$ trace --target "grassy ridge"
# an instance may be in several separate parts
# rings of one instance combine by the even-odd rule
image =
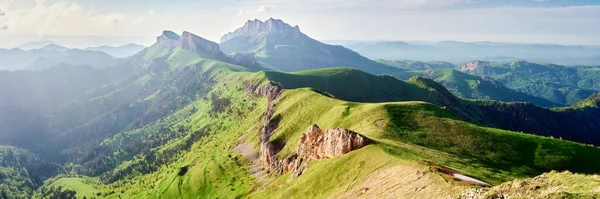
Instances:
[[[414,181],[402,181],[407,189],[396,190],[393,196],[413,196],[425,194],[433,198],[441,198],[461,192],[466,188],[460,182],[448,181],[447,177],[428,164],[441,165],[494,184],[522,177],[531,177],[552,169],[591,173],[599,173],[600,161],[593,158],[600,155],[600,149],[565,141],[476,126],[456,118],[448,108],[412,100],[451,103],[459,107],[475,104],[456,99],[440,85],[418,77],[406,83],[390,76],[375,76],[353,69],[324,69],[288,74],[268,71],[251,73],[244,68],[219,62],[193,58],[189,60],[202,75],[214,83],[205,96],[199,96],[196,100],[165,118],[136,130],[120,133],[104,141],[103,145],[113,148],[112,158],[118,159],[118,166],[109,172],[112,180],[81,192],[91,192],[105,198],[239,198],[243,197],[276,198],[337,197],[345,193],[358,194],[365,188],[370,188],[374,194],[382,193],[370,181],[377,181],[379,175],[391,177],[380,180],[394,187],[399,180],[415,177]],[[270,141],[285,147],[277,156],[284,158],[294,154],[301,136],[311,124],[317,124],[323,128],[338,127],[350,129],[371,138],[375,143],[344,156],[313,162],[305,174],[290,182],[288,175],[271,174],[272,181],[262,186],[249,173],[250,164],[239,154],[233,151],[242,135],[247,134],[246,140],[257,145],[259,129],[263,123],[263,115],[266,111],[266,98],[250,93],[251,85],[261,85],[270,81],[281,82],[287,89],[276,103],[275,114],[281,120]],[[125,148],[141,138],[161,140],[158,145],[141,154],[127,154]],[[426,192],[415,192],[424,185],[429,185]],[[393,100],[405,102],[367,103],[360,102],[383,102]],[[179,51],[177,55],[188,55]],[[331,95],[345,100],[335,99]]]

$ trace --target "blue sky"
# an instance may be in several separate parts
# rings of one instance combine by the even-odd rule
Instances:
[[[221,35],[240,26],[249,19],[266,19],[270,17],[279,18],[293,25],[299,25],[302,31],[319,40],[427,40],[490,41],[567,44],[587,44],[600,45],[600,0],[302,0],[223,0],[217,1],[195,0],[0,0],[0,47],[10,47],[26,41],[45,40],[54,40],[63,45],[74,47],[105,44],[116,45],[132,42],[148,45],[153,42],[155,36],[166,28],[178,32],[189,31],[217,42]]]

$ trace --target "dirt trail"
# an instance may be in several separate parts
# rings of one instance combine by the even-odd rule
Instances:
[[[250,162],[252,163],[250,170],[250,174],[258,179],[258,182],[264,185],[265,184],[269,181],[266,171],[262,168],[259,158],[259,156],[258,152],[253,149],[252,144],[251,144],[247,142],[243,142],[237,146],[233,149],[234,151],[239,153],[243,156]],[[242,136],[239,140],[244,140],[246,135]]]

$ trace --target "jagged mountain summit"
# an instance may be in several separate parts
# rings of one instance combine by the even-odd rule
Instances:
[[[278,36],[280,37],[276,39],[303,39],[299,37],[308,37],[302,33],[297,25],[293,27],[290,25],[282,21],[282,20],[270,18],[270,19],[263,22],[257,19],[253,20],[248,20],[244,26],[224,35],[221,39],[221,43],[241,37],[248,35],[254,35],[258,37],[254,37],[260,39],[262,37],[267,37],[271,35]],[[271,37],[272,40],[276,38]],[[259,40],[255,40],[258,42]]]
[[[335,67],[350,67],[359,69],[374,74],[386,74],[398,76],[402,73],[403,69],[396,68],[372,61],[349,49],[340,46],[325,44],[314,39],[301,32],[299,26],[292,26],[278,19],[271,18],[263,22],[259,20],[250,20],[246,22],[244,26],[224,35],[221,39],[221,48],[226,54],[241,53],[256,53],[256,58],[261,65],[267,68],[284,71],[297,71],[322,68]]]

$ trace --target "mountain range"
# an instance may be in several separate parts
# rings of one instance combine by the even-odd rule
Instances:
[[[530,95],[547,99],[555,103],[564,104],[574,104],[592,95],[600,90],[600,67],[568,67],[552,64],[541,64],[524,61],[502,62],[473,61],[459,66],[458,70],[469,74],[481,76],[490,77],[505,85],[510,88]]]
[[[142,50],[145,47],[133,44],[130,44],[118,47],[101,46],[99,47],[92,47],[84,49],[72,49],[57,45],[50,42],[43,42],[39,43],[30,43],[22,45],[25,50],[19,48],[7,49],[0,49],[0,70],[38,70],[53,67],[61,64],[78,65],[83,65],[95,67],[105,67],[117,64],[121,58],[130,56]],[[48,44],[38,48],[37,49],[36,44]]]
[[[426,61],[441,60],[450,62],[456,64],[460,64],[475,60],[506,62],[511,62],[517,60],[526,60],[532,62],[538,62],[551,63],[570,66],[577,66],[581,65],[590,66],[596,66],[600,65],[600,46],[570,46],[550,44],[527,44],[511,43],[489,42],[465,42],[451,41],[429,42],[413,42],[391,41],[373,42],[347,41],[341,42],[329,41],[335,43],[339,43],[371,59],[405,60]]]
[[[505,88],[501,76],[485,77],[474,75],[480,69],[491,76],[507,70],[468,65],[453,69],[443,62],[422,63],[387,61],[374,62],[344,47],[322,44],[280,20],[270,19],[264,22],[255,20],[224,36],[220,44],[188,32],[162,31],[154,44],[114,65],[103,67],[61,65],[34,71],[1,71],[0,102],[0,145],[0,168],[0,197],[5,198],[361,198],[494,198],[520,196],[543,198],[559,198],[566,195],[587,198],[599,197],[596,174],[600,174],[599,148],[593,146],[600,144],[600,94],[595,94],[570,106],[549,109],[525,102],[501,102],[492,100],[503,96],[482,91],[495,91],[514,96],[503,98],[509,101],[527,100],[555,106],[553,102]],[[485,96],[488,100],[462,99]],[[469,88],[480,92],[469,95]]]

